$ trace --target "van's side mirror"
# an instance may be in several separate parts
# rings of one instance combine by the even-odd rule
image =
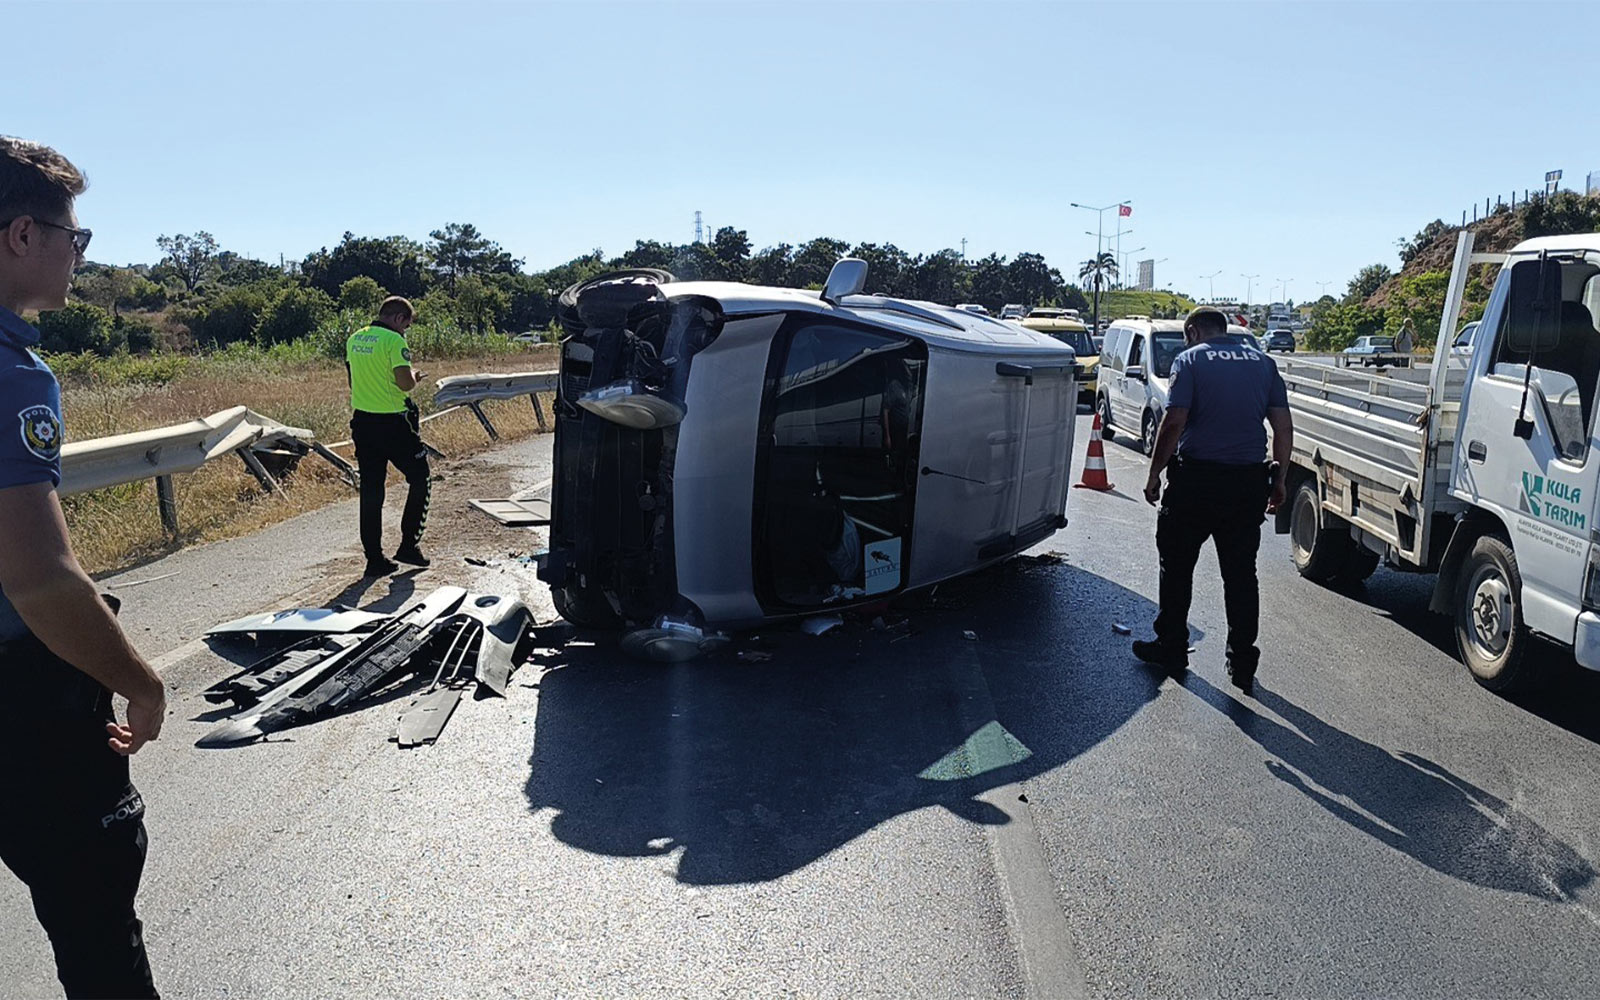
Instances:
[[[1144,367],[1139,365],[1128,366],[1125,372],[1126,377],[1135,380],[1142,381],[1146,381],[1146,373]]]

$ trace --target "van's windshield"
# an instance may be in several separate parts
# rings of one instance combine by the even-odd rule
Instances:
[[[1163,378],[1170,378],[1172,364],[1177,355],[1183,351],[1186,345],[1183,334],[1179,332],[1158,332],[1153,335],[1154,355],[1154,375]]]

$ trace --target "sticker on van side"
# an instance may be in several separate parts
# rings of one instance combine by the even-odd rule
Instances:
[[[899,587],[901,579],[901,539],[897,537],[869,543],[864,547],[865,581],[865,593],[869,595],[887,592]]]

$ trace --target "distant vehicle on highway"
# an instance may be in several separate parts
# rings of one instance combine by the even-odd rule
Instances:
[[[1092,338],[1084,324],[1075,318],[1062,317],[1056,318],[1038,317],[1031,315],[1020,321],[1020,325],[1027,329],[1046,334],[1071,346],[1077,355],[1077,360],[1082,369],[1078,378],[1079,402],[1093,402],[1097,385],[1099,363],[1097,338]]]
[[[1033,307],[1028,311],[1025,318],[1030,319],[1069,319],[1082,322],[1082,316],[1078,309],[1048,306]]]
[[[1147,455],[1153,450],[1156,431],[1165,409],[1172,361],[1186,347],[1182,320],[1133,320],[1123,319],[1111,324],[1106,334],[1097,383],[1096,410],[1100,418],[1103,437],[1109,440],[1117,430],[1136,435],[1142,449]]]
[[[1293,333],[1288,330],[1280,329],[1267,333],[1265,343],[1265,348],[1268,352],[1279,351],[1286,353],[1293,353],[1296,348],[1296,341]]]
[[[1451,346],[1451,354],[1459,356],[1470,356],[1473,351],[1472,339],[1480,324],[1480,321],[1473,321],[1466,324],[1457,335]]]
[[[1003,320],[1023,319],[1027,312],[1024,306],[1020,304],[1005,304],[1002,308],[999,318]]]
[[[955,305],[956,309],[987,317],[992,315],[987,308],[980,304],[974,303],[964,303]]]
[[[1359,361],[1363,367],[1388,364],[1403,367],[1408,364],[1409,360],[1395,351],[1395,338],[1386,336],[1364,336],[1358,338],[1353,344],[1342,351],[1338,357],[1339,367],[1349,367]]]

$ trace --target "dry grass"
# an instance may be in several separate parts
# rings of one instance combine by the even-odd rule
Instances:
[[[283,480],[284,496],[268,496],[238,460],[220,459],[174,481],[181,534],[169,540],[161,527],[153,480],[76,495],[63,500],[75,550],[88,571],[96,573],[127,566],[188,544],[248,534],[270,524],[354,494],[327,463],[312,455]],[[67,386],[62,393],[68,441],[177,424],[240,404],[289,425],[309,428],[325,443],[348,439],[348,393],[343,365],[328,361],[242,378],[204,375],[157,386]],[[449,457],[463,456],[488,447],[487,435],[469,411],[459,409],[425,425],[424,439]],[[555,353],[546,347],[519,354],[421,364],[430,380],[454,374],[541,369],[555,366]],[[484,409],[505,442],[538,432],[532,405],[523,399],[485,402]],[[418,391],[425,415],[434,411],[430,392]],[[552,400],[542,399],[548,419]],[[348,459],[352,450],[347,446],[338,450]]]

